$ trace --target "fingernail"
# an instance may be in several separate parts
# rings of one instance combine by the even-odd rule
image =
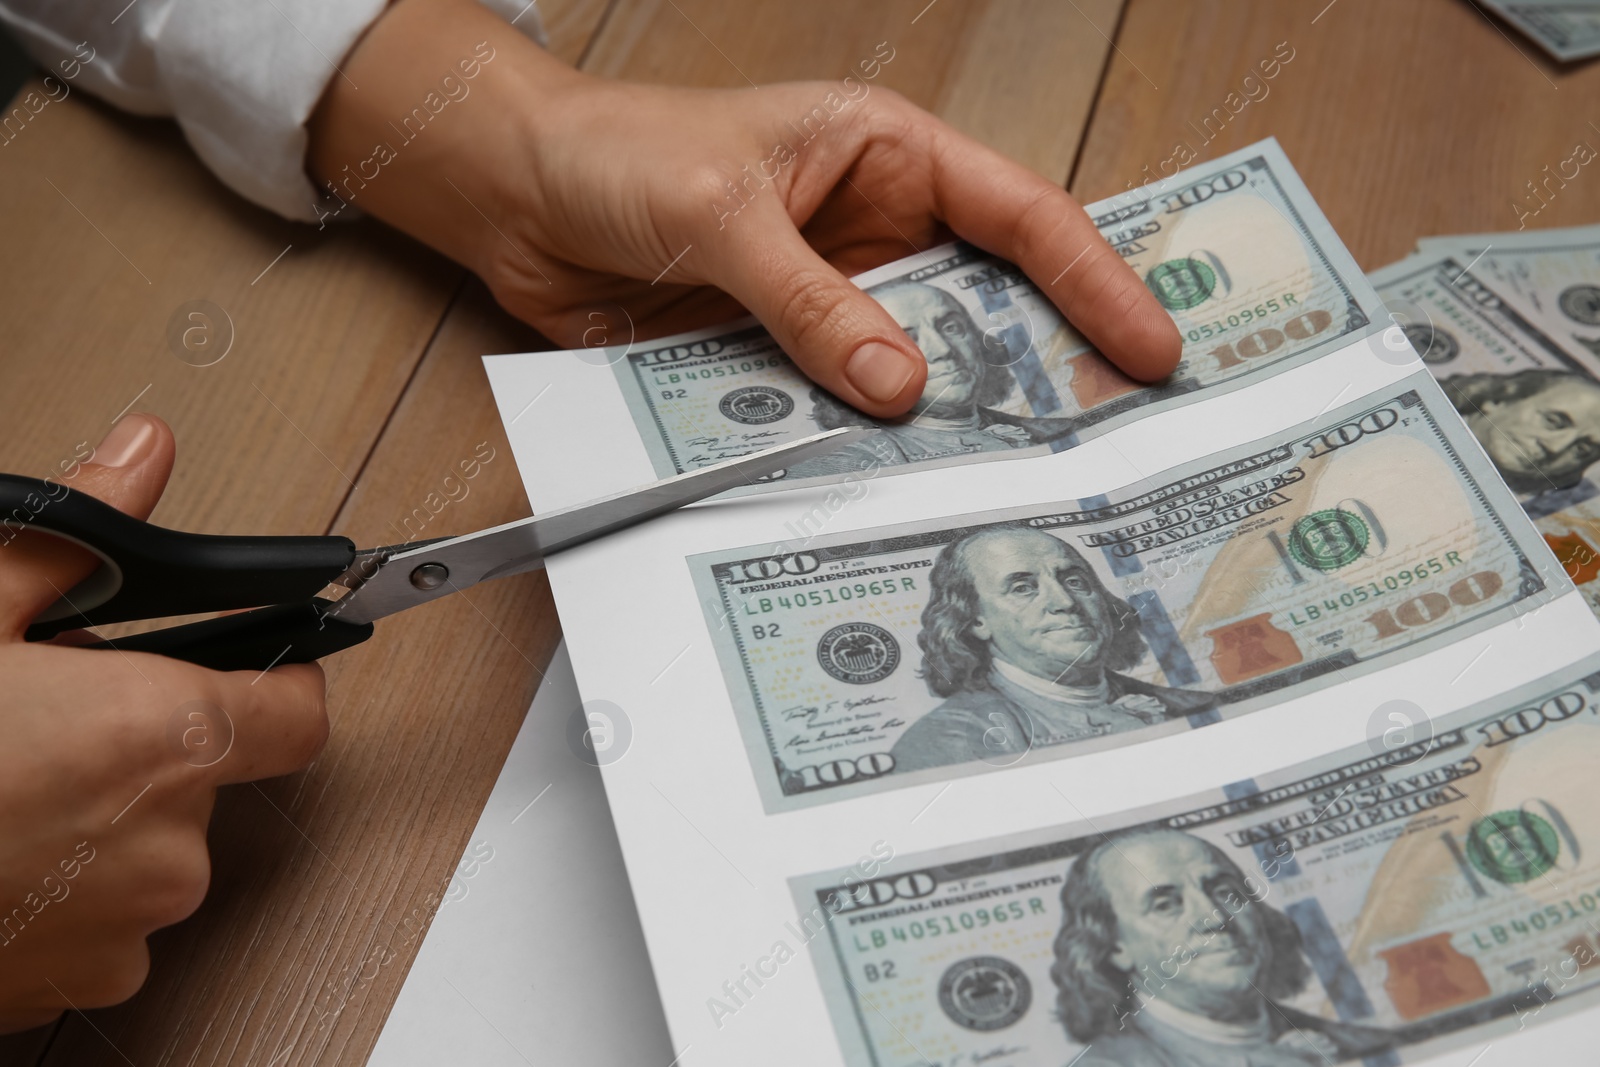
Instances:
[[[121,467],[128,466],[143,458],[155,441],[156,429],[153,420],[141,414],[135,413],[126,416],[116,424],[95,449],[91,462],[111,467]]]
[[[895,399],[914,375],[916,367],[909,356],[899,350],[879,342],[869,342],[856,349],[849,358],[844,369],[845,376],[856,389],[875,402],[886,403]]]

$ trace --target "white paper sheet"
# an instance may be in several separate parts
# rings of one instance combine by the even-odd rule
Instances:
[[[528,1064],[626,1064],[667,1066],[673,1055],[598,769],[581,761],[569,747],[568,730],[573,712],[582,706],[565,645],[557,650],[466,849],[463,859],[425,938],[368,1063],[382,1067],[430,1067],[458,1063],[484,1067],[524,1067]]]

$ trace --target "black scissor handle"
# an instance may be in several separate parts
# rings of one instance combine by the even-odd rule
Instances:
[[[334,603],[315,598],[301,603],[279,605],[125,637],[88,647],[160,654],[216,670],[262,670],[282,664],[308,662],[367,640],[373,633],[372,623],[350,623],[326,614]]]
[[[0,473],[0,549],[23,529],[36,529],[75,541],[101,557],[103,565],[94,575],[71,590],[27,629],[26,638],[38,641],[70,629],[106,623],[271,605],[311,609],[310,598],[351,565],[357,550],[350,540],[336,536],[219,536],[173,531],[138,520],[84,493],[54,482]],[[130,640],[116,642],[117,647],[128,648]]]

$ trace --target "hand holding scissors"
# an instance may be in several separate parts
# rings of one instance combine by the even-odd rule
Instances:
[[[104,642],[99,647],[157,653],[217,670],[264,670],[281,663],[308,662],[369,639],[374,620],[490,580],[542,567],[547,556],[758,479],[872,434],[872,427],[836,429],[561,510],[461,536],[362,550],[341,536],[220,536],[178,532],[149,524],[63,485],[12,475],[0,475],[0,516],[24,528],[62,537],[96,553],[102,564],[89,578],[69,590],[27,628],[28,640],[46,639],[65,631],[108,623],[246,608],[255,610]],[[316,595],[331,585],[346,590],[336,601]]]

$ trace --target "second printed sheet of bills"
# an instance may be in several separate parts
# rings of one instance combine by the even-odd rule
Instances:
[[[603,778],[681,1065],[847,1064],[851,1067],[1466,1063],[1500,1045],[1511,1063],[1592,1064],[1583,1011],[1600,1004],[1600,625],[1462,417],[1415,350],[1417,315],[1391,316],[1272,141],[1096,204],[1088,212],[1181,326],[1184,364],[1162,388],[1137,387],[1083,343],[1017,269],[964,245],[931,249],[857,279],[919,340],[932,365],[926,410],[850,451],[562,554],[548,569],[584,702],[614,736]],[[747,322],[648,343],[614,335],[591,350],[487,358],[491,382],[535,511],[548,511],[859,418],[809,385],[757,325]]]

